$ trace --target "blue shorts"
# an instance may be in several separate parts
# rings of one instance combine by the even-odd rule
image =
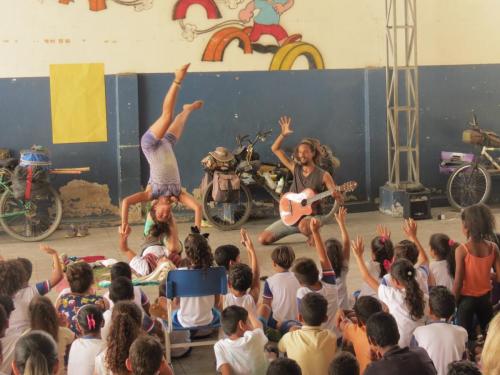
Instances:
[[[182,326],[178,319],[178,310],[174,310],[172,320],[173,326],[173,330],[189,330],[194,329],[211,328],[215,328],[220,326],[221,322],[221,318],[220,313],[217,309],[213,308],[212,309],[213,319],[211,323],[208,325],[204,326],[190,327],[186,327]]]

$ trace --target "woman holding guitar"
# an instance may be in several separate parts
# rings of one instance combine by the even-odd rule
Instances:
[[[318,152],[314,143],[307,140],[302,140],[295,149],[295,157],[296,161],[290,159],[281,148],[284,139],[294,131],[290,129],[291,121],[291,117],[282,116],[279,121],[281,128],[281,132],[273,144],[271,149],[281,162],[285,166],[293,173],[293,181],[290,190],[293,193],[300,193],[307,189],[311,189],[316,193],[321,193],[326,187],[339,202],[343,203],[341,195],[331,175],[317,166],[316,163],[319,156]],[[309,223],[311,216],[306,216],[301,219],[294,225],[286,225],[283,220],[278,220],[263,231],[259,237],[259,242],[264,245],[269,245],[287,236],[297,233],[301,233],[307,237],[307,241],[309,245],[313,245],[312,232],[311,234]],[[312,216],[317,217],[322,223],[329,217],[321,216],[319,201],[312,204]],[[283,218],[283,211],[281,214]]]

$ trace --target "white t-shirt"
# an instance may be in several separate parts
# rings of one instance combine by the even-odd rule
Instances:
[[[425,295],[429,294],[428,280],[429,274],[430,273],[429,266],[425,265],[426,266],[419,266],[416,270],[416,275],[415,277],[418,284],[420,288]],[[385,274],[382,283],[383,284],[387,286],[392,286],[391,282],[392,278],[390,274]]]
[[[22,336],[30,331],[29,328],[20,334],[15,333],[9,336],[4,337],[0,339],[2,346],[2,351],[3,361],[0,365],[0,371],[10,375],[11,371],[11,364],[14,358],[14,354],[15,346],[17,342]]]
[[[32,300],[35,296],[44,295],[50,291],[50,284],[47,280],[24,288],[20,290],[14,295],[13,299],[15,310],[11,314],[9,321],[9,327],[6,331],[6,336],[9,336],[13,334],[19,334],[30,328],[29,305]]]
[[[146,295],[144,294],[139,286],[134,286],[134,303],[137,304],[143,311],[143,305],[147,304],[149,301]],[[107,291],[103,296],[103,298],[107,300],[109,304],[109,308],[112,308],[114,305],[113,301],[109,298],[109,291]]]
[[[224,308],[234,305],[239,306],[244,308],[249,312],[256,312],[256,306],[254,298],[249,294],[246,294],[242,296],[236,296],[230,292],[224,296]]]
[[[93,375],[96,357],[106,347],[104,340],[93,338],[79,338],[74,341],[71,347],[70,354],[69,352],[68,368],[67,375]]]
[[[335,284],[331,284],[321,281],[322,287],[318,290],[313,290],[307,287],[301,287],[297,292],[297,299],[299,305],[301,299],[307,294],[312,292],[320,294],[326,299],[328,303],[327,312],[328,320],[320,326],[324,329],[328,329],[332,331],[339,337],[341,336],[341,333],[337,330],[335,322],[335,316],[338,309],[338,293],[337,288]]]
[[[380,281],[381,279],[379,278],[381,265],[378,262],[371,260],[367,263],[367,267],[369,272],[371,276]],[[378,299],[377,291],[372,288],[368,283],[364,282],[363,281],[360,291],[359,297],[364,296],[369,296],[374,297]]]
[[[273,317],[276,321],[281,322],[289,320],[296,320],[298,316],[297,299],[297,292],[300,287],[300,285],[294,274],[289,271],[274,274],[265,281],[264,287],[263,298],[272,299],[272,303],[271,305]]]
[[[347,276],[349,269],[347,262],[343,267],[341,271],[341,276],[336,278],[336,282],[338,293],[338,303],[339,307],[346,310],[350,308],[348,292],[347,287]]]
[[[436,368],[438,375],[447,375],[447,368],[448,364],[454,361],[462,360],[465,351],[468,338],[467,332],[463,327],[457,326],[444,322],[436,322],[428,325],[416,328],[413,335],[417,345],[426,350],[429,356],[432,360]]]
[[[434,278],[436,286],[444,286],[450,290],[452,290],[454,281],[449,273],[448,268],[448,262],[445,260],[438,261],[434,261],[430,263],[430,271]]]
[[[94,366],[94,373],[97,375],[113,375],[113,374],[107,367],[105,363],[106,351],[106,349],[104,349],[95,357]]]
[[[146,255],[151,254],[155,255],[158,258],[160,258],[168,255],[167,248],[159,245],[150,246],[145,249],[141,256],[138,255],[131,259],[129,264],[132,270],[133,270],[140,276],[145,276],[150,274],[150,270],[148,262],[144,258]]]
[[[395,319],[397,323],[400,335],[399,346],[404,347],[409,346],[413,332],[418,327],[424,325],[425,321],[425,316],[415,322],[411,317],[405,301],[405,292],[399,289],[380,284],[378,291],[378,296],[380,300],[387,305],[389,312]]]
[[[250,331],[246,331],[242,337],[235,340],[227,338],[220,340],[215,344],[214,349],[216,360],[216,366],[218,372],[220,368],[223,364],[229,364],[232,370],[231,373],[235,375],[265,375],[269,364],[267,357],[264,351],[264,347],[268,340],[261,328]]]

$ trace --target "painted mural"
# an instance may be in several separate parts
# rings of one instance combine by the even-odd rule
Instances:
[[[89,10],[94,11],[102,11],[107,9],[106,1],[112,1],[120,5],[133,7],[137,11],[142,11],[151,9],[153,6],[153,0],[88,0],[89,6]],[[59,0],[59,4],[67,5],[75,1],[73,0]]]
[[[182,37],[186,42],[192,42],[201,35],[209,34],[210,36],[202,55],[202,62],[222,62],[224,58],[224,53],[229,44],[236,39],[244,54],[258,53],[271,55],[269,70],[290,70],[298,58],[302,56],[307,58],[309,69],[324,69],[324,63],[322,55],[317,47],[302,40],[302,35],[298,33],[289,33],[281,23],[282,17],[286,17],[286,13],[294,6],[294,0],[225,0],[219,1],[220,6],[213,0],[177,0],[173,7],[172,19],[178,22],[181,29]],[[201,6],[205,11],[207,20],[212,20],[213,25],[203,28],[188,19],[188,11],[191,6]],[[262,42],[262,36],[271,36],[274,42]]]

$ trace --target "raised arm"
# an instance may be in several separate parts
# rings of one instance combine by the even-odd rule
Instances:
[[[290,129],[291,121],[290,117],[284,116],[280,118],[279,123],[281,127],[281,133],[276,139],[271,148],[272,152],[276,155],[283,165],[287,168],[293,173],[294,172],[295,164],[286,154],[281,148],[283,141],[289,134],[293,133],[293,130]]]
[[[58,284],[62,279],[63,277],[63,273],[60,260],[58,254],[56,250],[46,245],[40,244],[40,249],[50,255],[51,255],[53,263],[53,268],[50,279],[49,278],[50,288],[51,288]]]
[[[132,250],[128,247],[128,238],[131,232],[131,229],[128,225],[124,232],[120,226],[119,231],[119,247],[123,254],[127,257],[128,261],[132,260],[137,254]]]
[[[178,93],[181,86],[183,80],[186,74],[190,64],[186,64],[179,69],[175,73],[175,78],[170,87],[164,99],[162,107],[162,113],[158,119],[151,125],[150,130],[154,135],[158,139],[162,139],[165,135],[170,125],[171,125],[176,102]]]
[[[245,247],[247,249],[252,271],[252,283],[250,291],[250,294],[253,298],[257,305],[260,293],[260,270],[258,261],[253,243],[250,238],[246,229],[242,228],[240,232],[241,236],[241,242]]]
[[[368,269],[363,258],[364,246],[363,239],[359,236],[352,242],[351,246],[362,277],[365,282],[376,292],[380,284],[378,280],[373,277],[368,270]]]
[[[143,192],[139,192],[132,195],[128,196],[122,200],[121,215],[121,232],[127,232],[128,222],[129,206],[139,203],[146,202],[152,199],[150,188]]]
[[[403,229],[409,240],[413,242],[416,246],[419,252],[418,258],[416,266],[429,265],[429,259],[424,248],[421,244],[417,237],[417,224],[413,219],[409,219],[404,222]]]
[[[320,260],[320,264],[323,270],[331,270],[332,266],[330,261],[326,253],[326,251],[320,232],[321,222],[315,218],[310,219],[310,227],[314,240],[316,251]]]
[[[339,226],[339,230],[341,231],[342,242],[343,246],[343,253],[345,262],[349,264],[350,256],[350,240],[345,221],[347,214],[347,210],[344,206],[340,206],[338,213],[335,213],[335,218]]]
[[[289,0],[284,4],[275,4],[273,7],[276,12],[280,15],[282,14],[291,8],[294,4],[294,0]]]

